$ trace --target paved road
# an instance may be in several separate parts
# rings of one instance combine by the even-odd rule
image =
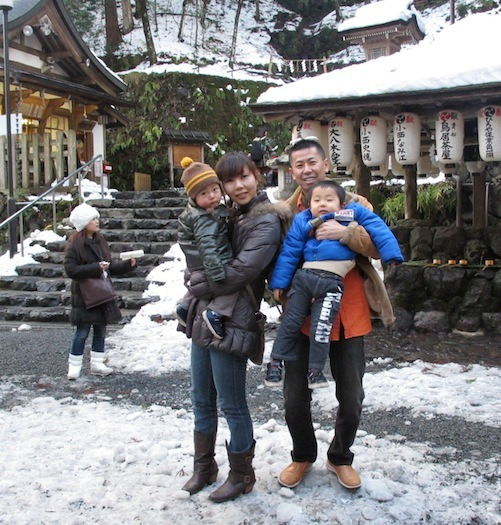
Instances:
[[[9,381],[21,387],[0,399],[0,410],[24,403],[27,399],[41,395],[48,395],[58,398],[106,399],[115,403],[129,403],[137,405],[156,404],[191,410],[189,371],[173,372],[157,377],[137,373],[117,374],[104,378],[86,375],[84,381],[72,382],[66,380],[66,361],[74,330],[67,325],[33,326],[33,330],[12,332],[10,326],[0,325],[0,381]],[[437,462],[463,459],[471,457],[488,458],[500,452],[500,433],[485,425],[469,423],[460,418],[437,416],[430,420],[414,417],[408,409],[364,413],[361,428],[367,432],[383,438],[386,434],[403,434],[411,442],[429,442],[437,447]],[[388,365],[371,363],[371,358],[389,356],[398,361],[411,361],[418,358],[435,362],[477,362],[491,366],[499,366],[498,350],[501,346],[501,337],[467,338],[455,335],[436,337],[414,334],[406,337],[377,330],[367,340],[368,372],[374,372]],[[248,380],[249,403],[254,420],[261,423],[273,418],[284,423],[281,391],[262,387],[263,371],[256,367],[249,369]],[[333,424],[319,410],[314,419],[327,429]],[[453,458],[444,453],[444,447],[454,447]],[[413,421],[413,425],[404,425],[405,420]]]

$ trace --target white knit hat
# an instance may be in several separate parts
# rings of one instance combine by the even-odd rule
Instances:
[[[84,230],[87,225],[94,219],[101,217],[97,209],[85,203],[83,203],[75,207],[72,211],[69,218],[70,223],[76,228],[77,232]]]

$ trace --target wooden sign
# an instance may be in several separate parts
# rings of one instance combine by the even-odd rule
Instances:
[[[175,144],[171,147],[173,147],[173,151],[174,167],[181,167],[181,160],[185,157],[190,157],[193,161],[198,162],[203,162],[203,145]]]

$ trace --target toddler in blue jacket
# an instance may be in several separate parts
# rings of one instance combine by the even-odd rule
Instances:
[[[385,222],[376,214],[356,203],[345,204],[345,190],[336,181],[324,180],[312,186],[310,197],[310,208],[296,215],[285,239],[274,269],[270,284],[275,300],[279,299],[284,290],[289,290],[286,308],[274,343],[265,383],[269,386],[279,386],[282,378],[277,376],[276,371],[281,369],[281,360],[298,360],[295,342],[307,317],[311,313],[311,323],[308,380],[309,389],[329,386],[323,372],[330,345],[330,335],[333,324],[338,314],[343,293],[343,278],[355,265],[356,253],[337,240],[316,240],[313,230],[328,219],[335,219],[341,222],[356,221],[368,231],[384,262],[402,262],[403,258],[397,240]],[[301,268],[296,268],[303,261]]]

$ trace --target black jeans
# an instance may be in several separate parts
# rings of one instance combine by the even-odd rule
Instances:
[[[298,359],[300,351],[295,343],[306,318],[311,312],[309,364],[309,369],[323,370],[330,350],[330,335],[333,323],[338,314],[344,288],[342,277],[331,272],[314,269],[298,269],[294,275],[283,318],[279,326],[271,354],[271,358],[287,361]]]
[[[332,341],[329,355],[332,374],[336,383],[336,397],[339,403],[335,425],[335,435],[327,453],[328,458],[334,465],[351,465],[354,456],[350,449],[354,441],[360,420],[364,395],[362,382],[365,369],[364,338],[358,337],[347,339],[342,335],[341,341]],[[293,441],[292,460],[299,462],[314,462],[317,457],[317,445],[311,417],[311,398],[312,392],[308,387],[307,377],[309,345],[309,338],[301,334],[297,340],[300,352],[298,361],[285,361],[284,391],[285,413],[286,422]]]

